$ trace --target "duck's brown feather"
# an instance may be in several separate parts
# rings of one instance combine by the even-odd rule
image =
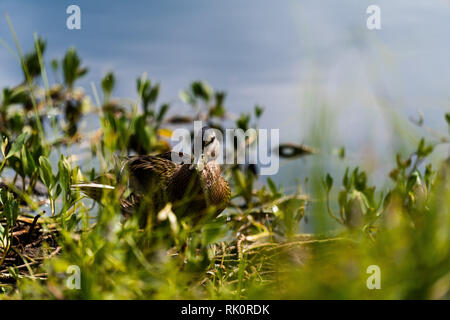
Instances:
[[[189,163],[178,164],[172,161],[171,154],[167,153],[158,156],[142,155],[129,157],[124,164],[125,171],[128,176],[128,186],[132,193],[129,197],[121,200],[122,211],[128,215],[138,207],[147,214],[159,212],[168,202],[172,203],[175,212],[179,215],[203,216],[209,208],[214,208],[214,214],[216,215],[223,211],[229,202],[231,194],[229,185],[221,175],[220,168],[217,164],[207,164],[204,170],[200,173],[191,167]],[[82,190],[88,195],[98,201],[98,194],[90,190]]]

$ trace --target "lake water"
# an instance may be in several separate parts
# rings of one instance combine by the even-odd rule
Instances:
[[[281,142],[314,143],[310,130],[327,133],[331,138],[329,148],[320,151],[322,156],[333,157],[333,149],[346,145],[349,162],[364,161],[369,169],[382,173],[390,169],[382,165],[384,161],[391,160],[399,139],[407,139],[411,146],[425,133],[419,130],[410,137],[393,129],[390,121],[397,112],[406,121],[409,116],[416,116],[420,109],[424,114],[426,123],[443,132],[447,130],[443,115],[450,107],[450,0],[318,1],[314,0],[300,1],[233,0],[221,1],[192,0],[136,1],[74,1],[82,11],[82,30],[66,29],[66,7],[73,3],[66,1],[32,1],[0,0],[0,12],[9,14],[25,51],[33,46],[33,31],[47,39],[46,61],[62,57],[69,46],[74,45],[91,71],[78,83],[91,95],[90,82],[98,83],[107,71],[114,70],[118,79],[115,96],[136,98],[135,80],[145,71],[153,81],[161,82],[160,102],[172,102],[172,113],[185,111],[187,107],[178,100],[178,92],[197,79],[207,80],[215,89],[228,91],[226,106],[235,113],[252,110],[256,103],[266,107],[260,124],[261,128],[280,128]],[[311,157],[297,161],[284,161],[276,180],[291,184],[307,175],[315,160]],[[16,84],[21,81],[20,67],[9,52],[0,46],[0,87]],[[366,28],[366,8],[375,2],[381,9],[382,30],[371,31]],[[3,16],[0,20],[0,37],[13,47],[6,21]],[[319,124],[313,120],[323,108],[330,121]]]

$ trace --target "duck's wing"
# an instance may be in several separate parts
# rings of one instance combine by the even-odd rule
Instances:
[[[172,176],[168,182],[167,189],[167,193],[172,201],[187,200],[191,199],[196,196],[201,192],[201,177],[197,170],[191,168],[190,164],[184,164],[179,166]]]
[[[165,190],[173,174],[179,169],[179,165],[165,158],[147,155],[145,156],[140,155],[138,156],[133,156],[129,158],[126,164],[127,171],[129,175],[128,179],[130,189],[138,194],[147,194],[150,192]]]

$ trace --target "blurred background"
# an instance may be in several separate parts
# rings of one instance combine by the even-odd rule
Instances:
[[[1,0],[0,11],[9,14],[25,52],[33,48],[33,31],[46,39],[48,44],[45,56],[47,67],[51,58],[61,59],[68,47],[75,46],[90,72],[77,83],[91,96],[91,81],[97,84],[108,71],[114,70],[117,80],[115,96],[136,98],[135,79],[145,71],[153,81],[161,82],[160,102],[171,102],[170,113],[175,114],[187,108],[178,97],[179,91],[195,80],[207,80],[215,89],[227,91],[226,109],[237,114],[253,109],[254,104],[265,106],[265,112],[260,123],[261,128],[280,128],[281,142],[304,143],[318,150],[320,154],[295,160],[281,160],[280,171],[273,179],[288,191],[304,181],[319,160],[321,167],[339,175],[347,165],[361,164],[372,176],[374,184],[382,183],[391,168],[382,165],[386,161],[391,163],[397,151],[409,153],[425,133],[412,125],[407,118],[419,119],[419,112],[423,112],[426,124],[439,131],[446,131],[446,124],[442,116],[449,107],[450,59],[450,2],[445,0],[349,1],[279,1],[253,0],[207,1],[203,0],[181,1],[52,1],[23,1]],[[22,71],[14,57],[3,47],[0,51],[0,88],[22,80]],[[66,9],[72,3],[81,7],[82,30],[67,30],[66,25]],[[382,30],[371,31],[366,28],[366,8],[372,4],[380,5]],[[3,40],[14,47],[5,19],[0,20],[0,35]],[[336,157],[341,146],[346,148],[345,158],[340,165],[335,160],[332,168],[329,160]],[[439,146],[433,156],[441,159],[446,156],[446,149]]]

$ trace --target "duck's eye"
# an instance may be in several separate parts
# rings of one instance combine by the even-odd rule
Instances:
[[[205,143],[205,147],[211,144],[215,139],[214,135],[210,140]]]

